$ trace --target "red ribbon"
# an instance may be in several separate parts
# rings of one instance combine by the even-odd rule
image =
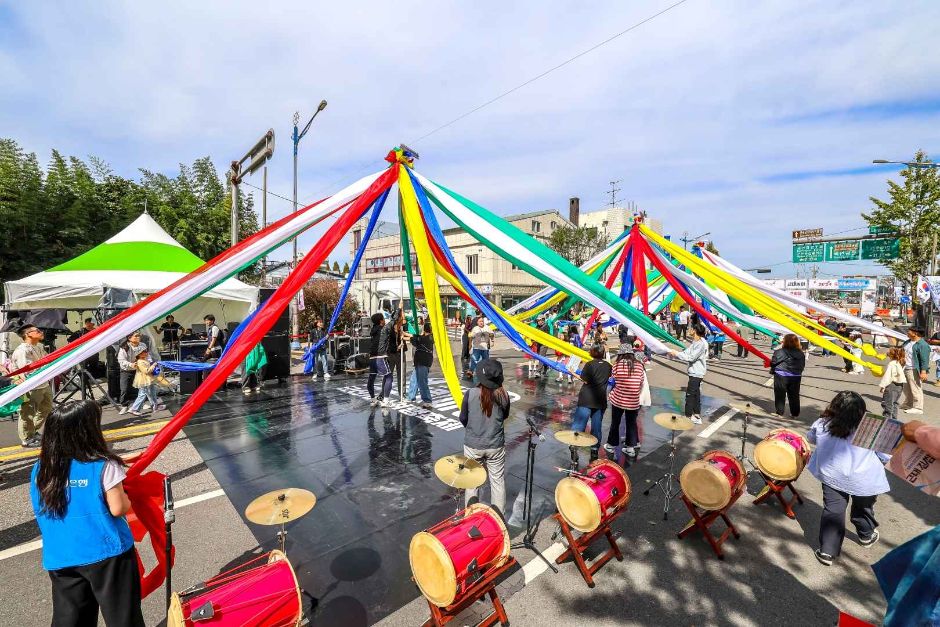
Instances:
[[[141,582],[141,598],[144,598],[161,586],[165,579],[168,567],[175,561],[175,547],[171,547],[171,564],[167,565],[165,549],[167,539],[164,517],[164,483],[165,475],[157,472],[149,472],[138,476],[126,478],[123,483],[124,490],[131,502],[132,508],[127,517],[135,543],[141,543],[149,533],[151,545],[157,561],[156,565],[148,574],[137,550],[137,559]]]

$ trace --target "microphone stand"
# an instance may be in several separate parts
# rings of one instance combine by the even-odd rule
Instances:
[[[529,428],[525,482],[523,504],[523,518],[526,524],[526,531],[521,541],[509,548],[525,548],[531,550],[549,566],[554,573],[558,573],[558,569],[538,550],[534,543],[534,538],[537,527],[532,525],[532,500],[534,489],[534,474],[535,452],[538,442],[537,438],[543,438],[531,418],[527,418]]]
[[[167,566],[165,585],[165,598],[167,611],[169,610],[172,592],[171,580],[172,564],[172,525],[175,521],[174,501],[172,491],[171,482],[169,477],[164,477],[164,490],[165,494],[164,503],[164,517],[166,537],[165,546],[165,558]]]

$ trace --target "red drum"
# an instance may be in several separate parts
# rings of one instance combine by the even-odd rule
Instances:
[[[167,616],[167,627],[188,627],[201,625],[271,627],[299,626],[302,616],[300,587],[290,563],[281,551],[275,550],[189,590],[173,594]],[[266,562],[255,566],[259,562]]]
[[[488,569],[501,565],[510,555],[510,539],[505,525],[494,509],[482,504],[474,504],[444,521],[413,536],[409,549],[409,560],[415,581],[426,598],[432,603],[440,607],[448,607],[479,579]]]
[[[744,467],[732,453],[721,450],[713,450],[705,453],[702,457],[687,464],[680,473],[679,482],[686,497],[696,505],[705,510],[719,510],[727,506],[734,496],[744,489],[746,478]]]
[[[796,479],[801,473],[809,459],[811,451],[809,442],[799,433],[788,429],[774,429],[762,441],[755,446],[754,452],[755,462],[760,471],[768,477],[778,481],[791,481]]]
[[[596,530],[606,518],[626,505],[631,498],[631,483],[624,471],[618,464],[610,460],[603,459],[592,462],[579,476],[572,476],[561,479],[556,486],[555,493],[556,507],[568,525],[577,530],[586,533]]]

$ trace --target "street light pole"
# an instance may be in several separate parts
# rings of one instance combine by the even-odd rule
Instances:
[[[710,232],[707,232],[692,238],[687,237],[688,233],[689,232],[685,231],[681,240],[683,241],[685,250],[688,250],[688,243],[691,242],[698,241],[702,238],[711,234]]]
[[[300,116],[299,112],[295,112],[293,119],[293,130],[292,134],[293,148],[293,213],[298,212],[298,146],[300,141],[307,133],[317,115],[327,107],[327,100],[323,100],[301,131],[298,127]],[[290,315],[292,322],[292,336],[299,336],[299,318],[296,299],[292,299],[290,303]],[[298,250],[297,237],[295,236],[292,242],[292,268],[296,268],[298,263]]]

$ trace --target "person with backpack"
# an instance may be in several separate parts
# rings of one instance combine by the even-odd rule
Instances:
[[[220,356],[225,343],[225,336],[222,330],[217,326],[215,317],[211,314],[207,314],[203,319],[206,327],[206,336],[208,344],[204,354],[204,362],[213,359],[218,359]]]

